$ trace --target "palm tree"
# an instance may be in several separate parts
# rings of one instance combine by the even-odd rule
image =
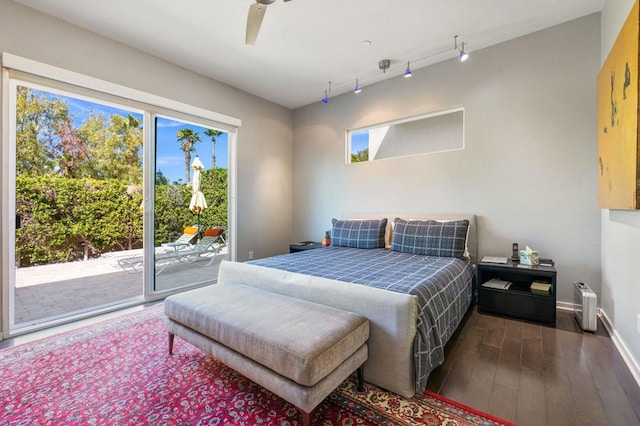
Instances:
[[[191,153],[196,151],[194,147],[196,142],[201,142],[201,139],[198,133],[193,131],[191,128],[186,128],[177,131],[177,142],[181,144],[180,148],[185,154],[185,168],[186,184],[189,185],[190,183],[190,173]]]
[[[222,132],[218,130],[212,129],[206,129],[204,133],[205,133],[206,136],[211,137],[212,143],[212,169],[216,169],[216,157],[215,152],[216,138],[222,134]]]

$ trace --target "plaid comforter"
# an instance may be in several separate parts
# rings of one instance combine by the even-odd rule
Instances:
[[[387,290],[411,294],[418,296],[419,314],[417,327],[419,335],[414,344],[414,356],[416,371],[416,390],[421,393],[426,387],[428,377],[431,371],[444,362],[444,346],[457,328],[471,302],[474,270],[470,262],[462,259],[408,254],[382,249],[361,249],[341,247],[324,248],[277,256],[248,262],[257,265],[341,281],[361,284]]]

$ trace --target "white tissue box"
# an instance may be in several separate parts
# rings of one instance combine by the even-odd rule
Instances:
[[[524,265],[528,265],[535,266],[539,265],[539,252],[535,250],[529,251],[521,250],[520,253],[520,263]]]

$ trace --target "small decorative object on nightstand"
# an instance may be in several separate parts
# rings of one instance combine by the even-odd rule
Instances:
[[[323,246],[324,245],[319,242],[309,241],[301,241],[301,242],[290,244],[290,253],[292,253],[304,251],[313,249],[322,248]]]
[[[517,262],[509,261],[502,263],[479,262],[477,270],[478,276],[478,311],[506,315],[532,321],[555,324],[556,318],[556,271],[550,259],[543,259],[549,263],[543,263],[541,258],[541,265],[537,266],[522,265]],[[495,282],[506,282],[511,283],[501,288],[496,288]]]
[[[328,229],[325,233],[325,237],[322,241],[322,245],[324,246],[328,246],[331,245],[331,231],[329,230]]]

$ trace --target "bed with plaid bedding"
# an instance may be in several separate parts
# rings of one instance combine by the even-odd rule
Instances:
[[[418,335],[414,343],[414,357],[416,380],[416,391],[421,392],[425,389],[430,372],[444,362],[444,346],[455,331],[463,318],[471,302],[474,270],[469,260],[447,257],[438,257],[404,253],[383,249],[363,249],[331,246],[324,248],[271,257],[249,262],[256,265],[369,286],[396,292],[407,293],[418,297],[419,314],[417,327]]]

